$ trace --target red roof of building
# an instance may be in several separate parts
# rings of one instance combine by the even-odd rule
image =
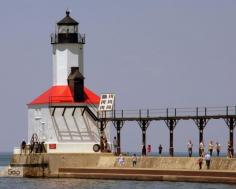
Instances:
[[[50,88],[35,99],[31,102],[28,104],[31,105],[43,104],[58,103],[78,103],[78,102],[74,102],[72,94],[70,89],[69,86],[53,86]],[[101,98],[88,89],[84,87],[84,95],[85,99],[83,102],[79,102],[80,103],[95,104],[99,104],[100,99]]]

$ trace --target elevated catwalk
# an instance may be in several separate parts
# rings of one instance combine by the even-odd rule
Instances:
[[[213,119],[223,119],[228,127],[229,131],[229,142],[231,146],[231,153],[234,154],[234,129],[236,125],[236,106],[216,107],[207,107],[185,108],[178,108],[156,109],[152,109],[142,110],[144,109],[136,110],[114,110],[111,112],[98,112],[95,114],[88,105],[82,106],[72,106],[68,105],[62,106],[63,105],[50,104],[50,107],[54,113],[57,108],[64,108],[64,111],[69,108],[73,108],[74,110],[77,108],[83,108],[91,117],[95,121],[101,123],[98,124],[101,134],[105,128],[108,122],[112,122],[117,131],[118,149],[120,154],[121,148],[120,149],[121,138],[121,130],[125,123],[125,122],[132,121],[137,122],[141,129],[142,133],[142,144],[146,147],[146,132],[151,122],[156,121],[164,121],[169,129],[169,152],[171,156],[174,156],[174,146],[173,141],[174,133],[174,129],[180,120],[193,120],[199,130],[199,144],[204,141],[203,134],[204,129],[209,121]],[[200,149],[199,152],[200,155]]]

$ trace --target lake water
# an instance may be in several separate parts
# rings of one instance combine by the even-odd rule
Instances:
[[[149,189],[178,189],[231,189],[235,188],[236,189],[236,185],[216,184],[197,183],[175,182],[150,181],[134,181],[112,180],[101,180],[79,179],[54,179],[32,178],[0,178],[0,189],[144,189],[142,188]],[[0,153],[0,167],[2,167],[9,164],[11,156],[11,153]]]

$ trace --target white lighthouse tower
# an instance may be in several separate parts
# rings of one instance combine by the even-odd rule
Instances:
[[[85,36],[80,34],[78,29],[79,23],[70,17],[70,12],[66,10],[66,15],[62,20],[58,22],[56,32],[51,37],[51,42],[53,49],[53,84],[50,88],[28,104],[28,142],[31,142],[37,138],[37,140],[45,142],[47,150],[47,153],[90,153],[96,151],[98,146],[100,143],[100,133],[96,116],[98,105],[100,100],[99,96],[84,86],[84,73],[83,50],[85,42]],[[109,131],[107,127],[103,133],[109,142]]]
[[[80,34],[78,31],[78,27],[79,23],[77,22],[69,16],[70,12],[66,10],[66,17],[57,23],[57,30],[55,34],[52,34],[51,42],[53,47],[53,85],[67,85],[67,78],[69,74],[71,71],[71,67],[79,67],[79,70],[82,75],[84,75],[83,68],[83,46],[85,43],[85,36]]]

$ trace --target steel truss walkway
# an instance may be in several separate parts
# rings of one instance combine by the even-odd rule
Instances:
[[[49,105],[52,110],[52,117],[54,113],[56,108],[64,108],[63,115],[67,108],[74,108],[73,113],[76,108],[83,108],[83,112],[82,114],[86,111],[94,120],[100,123],[99,126],[101,137],[108,122],[112,122],[117,132],[118,154],[121,150],[120,145],[121,138],[120,135],[122,127],[124,126],[125,122],[132,121],[136,121],[140,127],[142,132],[142,143],[146,148],[146,133],[147,129],[151,122],[156,121],[164,121],[169,130],[169,152],[170,156],[174,156],[174,147],[173,143],[174,129],[180,120],[193,120],[199,130],[199,143],[203,141],[203,132],[208,122],[212,119],[223,119],[228,127],[229,129],[229,140],[231,147],[232,154],[234,154],[234,150],[233,146],[234,142],[234,129],[236,125],[236,106],[216,107],[208,107],[186,108],[176,108],[158,109],[154,109],[126,110],[115,110],[111,112],[99,112],[95,109],[93,105],[88,104],[75,106],[76,105],[68,105],[68,104],[64,106],[60,105],[51,104]],[[102,144],[99,146],[103,146]]]

